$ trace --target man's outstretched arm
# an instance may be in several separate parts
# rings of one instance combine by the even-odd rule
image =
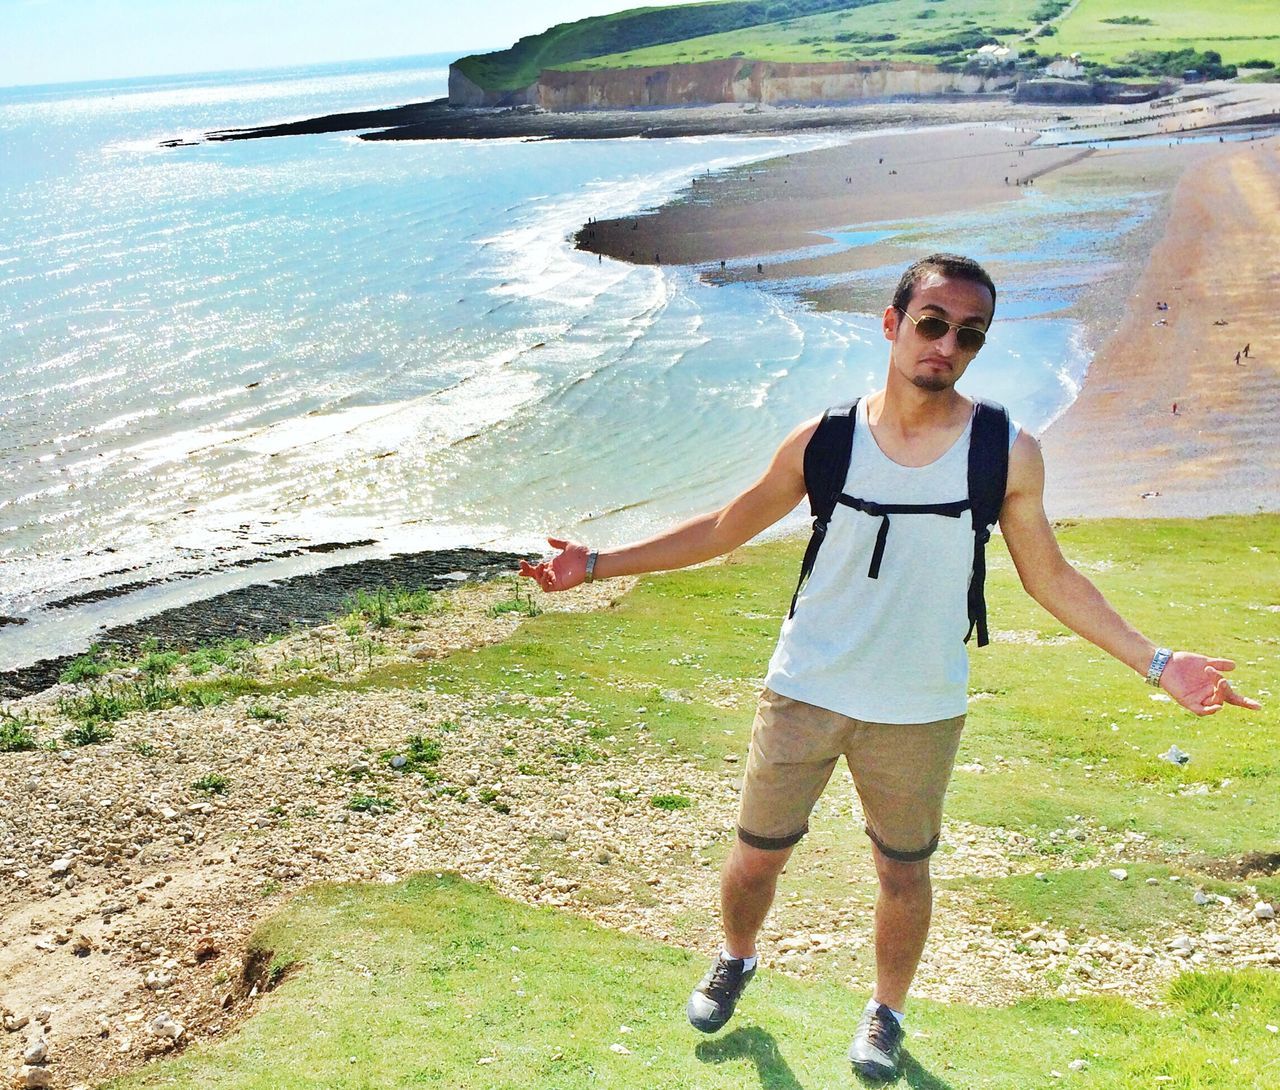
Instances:
[[[1068,563],[1061,552],[1043,508],[1044,466],[1038,442],[1023,431],[1018,436],[1010,455],[1009,482],[1000,517],[1000,526],[1024,588],[1036,601],[1070,629],[1145,676],[1158,646],[1118,614],[1095,586]],[[1212,714],[1228,703],[1254,710],[1260,707],[1257,702],[1236,694],[1223,674],[1236,666],[1233,661],[1177,650],[1165,668],[1159,683],[1179,704],[1198,715]]]
[[[781,443],[763,477],[720,509],[693,518],[673,528],[639,542],[599,552],[594,572],[595,579],[676,569],[696,564],[733,550],[788,514],[804,497],[803,452],[818,423],[816,419],[799,426]],[[544,591],[565,590],[584,582],[589,546],[556,538],[548,538],[548,543],[560,552],[551,560],[534,565],[522,560],[519,573],[536,580]]]

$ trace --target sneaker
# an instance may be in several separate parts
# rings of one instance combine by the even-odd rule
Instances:
[[[743,991],[755,973],[755,968],[744,969],[744,960],[726,958],[722,953],[692,993],[687,1006],[687,1017],[693,1027],[705,1033],[714,1033],[725,1025],[733,1013],[736,1004]]]
[[[849,1051],[849,1058],[855,1072],[864,1077],[879,1080],[889,1080],[897,1076],[904,1030],[889,1008],[881,1003],[873,1010],[864,1011]]]

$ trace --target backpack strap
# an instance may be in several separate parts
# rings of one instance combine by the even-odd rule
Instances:
[[[867,574],[869,579],[878,579],[889,531],[891,514],[930,514],[959,519],[965,511],[970,509],[970,502],[966,500],[944,503],[920,504],[887,504],[870,501],[842,493],[836,502],[881,520]]]
[[[850,463],[858,398],[848,404],[828,408],[806,446],[804,454],[804,476],[813,522],[812,533],[802,561],[799,579],[787,617],[794,615],[799,595],[813,568],[819,550],[825,537],[831,516],[842,492]]]
[[[997,522],[1006,491],[1008,475],[1010,418],[1007,409],[1000,405],[983,399],[975,399],[975,412],[970,441],[968,463],[968,487],[975,541],[973,567],[968,593],[969,630],[965,637],[966,643],[976,630],[978,647],[989,644],[984,586],[986,570],[985,563],[985,547],[990,538],[991,527]]]

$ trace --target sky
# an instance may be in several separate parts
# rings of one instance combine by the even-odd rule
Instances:
[[[540,32],[553,24],[638,6],[663,6],[683,0],[335,0],[0,0],[0,86],[71,82],[230,69],[270,67],[455,51],[459,54],[507,46],[523,35]]]

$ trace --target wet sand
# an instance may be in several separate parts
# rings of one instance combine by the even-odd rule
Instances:
[[[831,243],[825,232],[839,227],[962,210],[1017,198],[1019,187],[1031,185],[1048,173],[1091,154],[1086,148],[1029,147],[1038,130],[969,124],[959,127],[870,135],[841,146],[750,164],[712,176],[692,178],[681,199],[654,214],[597,221],[581,230],[576,240],[582,249],[639,264],[708,264],[759,256],[763,270],[710,272],[714,280],[751,279],[837,271],[875,258],[865,247],[846,251],[830,262],[818,266],[810,259],[781,266],[768,255]]]

